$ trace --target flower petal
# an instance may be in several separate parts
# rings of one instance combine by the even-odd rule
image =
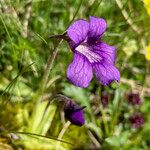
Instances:
[[[114,46],[110,46],[105,43],[101,42],[98,42],[100,43],[95,43],[97,44],[93,45],[91,49],[95,52],[99,54],[100,55],[102,59],[101,62],[112,65],[114,65],[115,61],[115,54],[116,56],[115,50],[116,50]]]
[[[90,63],[98,62],[102,59],[100,55],[101,54],[95,53],[96,52],[92,51],[91,47],[89,47],[89,46],[85,44],[83,45],[84,44],[77,46],[75,50],[79,52],[79,53],[83,55],[88,59]]]
[[[83,113],[83,108],[85,107],[81,107],[75,103],[75,102],[71,100],[67,100],[66,102],[65,100],[64,107],[65,117],[73,124],[80,126],[82,126],[85,122],[84,116]]]
[[[77,110],[79,111],[76,111],[67,116],[70,122],[75,125],[82,126],[85,122],[84,116],[83,115],[83,111],[81,110]]]
[[[112,65],[102,64],[97,64],[93,65],[93,68],[95,72],[95,74],[97,78],[101,83],[101,84],[105,85],[109,85],[112,81],[116,80],[118,83],[120,80],[120,73],[116,67]]]
[[[84,41],[86,38],[89,31],[89,23],[87,21],[83,20],[79,20],[75,21],[72,25],[71,24],[67,31],[67,33],[71,40],[72,40],[77,44],[78,44]]]
[[[73,61],[72,62],[69,66],[67,70],[67,76],[70,81],[71,82],[75,85],[79,87],[87,87],[93,76],[92,69],[92,67],[90,63],[87,59],[87,58],[83,56],[83,55],[76,52],[74,55]]]
[[[97,40],[105,31],[107,26],[106,22],[103,18],[99,18],[90,16],[90,20],[89,29],[88,37],[91,39],[92,37],[93,40]]]

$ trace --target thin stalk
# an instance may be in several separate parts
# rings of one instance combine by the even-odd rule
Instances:
[[[54,62],[58,52],[58,48],[59,44],[64,40],[61,39],[54,48],[54,50],[51,56],[50,54],[47,61],[47,63],[43,77],[40,85],[40,89],[41,97],[42,97],[44,90],[46,86],[47,80],[48,82],[48,77],[52,68]]]
[[[71,121],[67,121],[64,126],[60,132],[58,136],[58,139],[60,139],[60,141],[67,130],[71,123],[69,122]],[[56,150],[60,150],[60,143],[59,140],[56,146]]]
[[[88,134],[90,138],[94,144],[96,148],[97,149],[101,149],[101,144],[100,143],[89,129]]]
[[[141,32],[141,30],[134,24],[133,23],[133,22],[129,16],[129,15],[125,9],[123,7],[122,1],[120,0],[115,0],[116,2],[116,3],[120,9],[123,16],[127,22],[131,27],[133,31],[134,31],[138,34],[142,33]]]

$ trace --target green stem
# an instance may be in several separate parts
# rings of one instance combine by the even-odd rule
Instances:
[[[44,73],[40,86],[40,92],[42,98],[42,96],[46,86],[47,80],[48,82],[48,77],[52,68],[53,64],[58,52],[58,47],[59,45],[62,41],[62,39],[58,41],[57,45],[55,45],[54,50],[52,54],[52,56],[51,54],[48,58],[46,67]]]
[[[67,121],[62,129],[59,134],[58,137],[59,140],[62,140],[62,138],[69,127],[71,123],[69,122],[71,121]],[[60,141],[58,141],[58,143],[56,145],[56,150],[60,150]]]
[[[106,115],[102,105],[101,96],[102,88],[100,88],[99,95],[99,107],[100,111],[102,114],[102,120],[104,124],[104,126],[106,137],[109,135],[109,129],[106,118]]]

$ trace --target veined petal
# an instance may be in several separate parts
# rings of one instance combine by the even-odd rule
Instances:
[[[77,44],[78,44],[84,41],[86,38],[89,31],[89,23],[87,21],[83,20],[78,20],[76,21],[72,24],[70,25],[67,31],[67,33],[71,40],[72,40]]]
[[[79,45],[74,42],[75,41],[70,40],[68,43],[72,51],[75,52],[75,48]]]
[[[91,15],[90,20],[89,27],[89,31],[88,35],[89,39],[97,40],[105,31],[107,26],[106,21],[102,18],[92,17]]]
[[[115,61],[115,54],[116,56],[115,50],[116,50],[114,46],[110,46],[105,43],[101,42],[97,43],[90,48],[94,51],[92,52],[98,53],[101,57],[102,58],[101,62],[104,63],[112,65],[114,65]]]
[[[67,77],[70,81],[71,82],[75,85],[79,87],[87,87],[89,84],[93,76],[92,69],[92,67],[90,63],[87,59],[87,58],[83,56],[83,55],[76,52],[74,55],[73,61],[72,62],[69,66],[67,70]]]
[[[112,81],[116,80],[118,83],[120,80],[120,73],[116,67],[112,65],[102,64],[96,64],[92,66],[94,67],[93,68],[95,72],[96,77],[100,82],[101,84],[105,85],[109,85]]]
[[[92,51],[91,47],[85,44],[80,44],[82,45],[77,46],[75,50],[79,52],[79,53],[84,55],[89,61],[90,63],[101,62],[99,61],[103,59],[101,57],[100,54],[97,53],[93,51]]]

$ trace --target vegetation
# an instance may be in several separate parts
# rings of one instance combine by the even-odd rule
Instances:
[[[1,0],[0,3],[0,100],[0,150],[54,150],[71,150],[75,149],[82,150],[92,149],[117,150],[140,150],[138,149],[146,150],[150,149],[150,119],[149,115],[150,105],[150,52],[149,48],[150,36],[150,18],[149,14],[150,4],[149,0],[87,0],[23,0]],[[103,37],[103,41],[116,47],[116,67],[120,70],[121,76],[120,84],[115,82],[108,86],[103,86],[94,78],[91,82],[89,87],[85,88],[80,88],[73,85],[67,80],[66,73],[67,68],[73,58],[73,53],[65,40],[64,40],[55,35],[60,35],[64,34],[71,23],[80,18],[88,20],[89,16],[95,16],[103,18],[107,21],[107,30]],[[81,106],[87,106],[84,110],[85,124],[81,127],[71,124],[64,116],[63,106],[58,97],[55,101],[51,101],[53,96],[60,94],[72,99]],[[143,123],[132,117],[136,112],[144,119]],[[130,94],[137,94],[140,102],[132,102],[134,95],[131,99]],[[138,122],[139,126],[132,125]],[[104,100],[104,94],[108,99]]]

